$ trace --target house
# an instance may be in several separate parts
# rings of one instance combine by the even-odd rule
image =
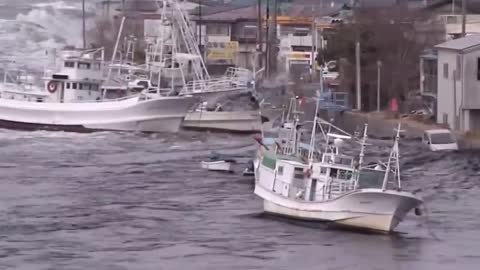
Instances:
[[[467,132],[480,132],[480,34],[476,34],[445,42],[435,46],[438,54],[437,67],[438,88],[437,99],[437,123],[446,124],[452,129]]]

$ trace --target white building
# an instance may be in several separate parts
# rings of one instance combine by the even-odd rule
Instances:
[[[437,108],[437,123],[447,124],[450,128],[466,132],[480,132],[480,34],[475,34],[462,38],[448,41],[434,47],[438,50],[438,69],[437,73],[438,81]]]

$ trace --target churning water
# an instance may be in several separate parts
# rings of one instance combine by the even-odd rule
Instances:
[[[323,226],[316,227],[261,215],[261,201],[253,195],[253,180],[239,174],[253,154],[255,147],[250,137],[216,134],[183,132],[178,135],[145,135],[104,132],[91,134],[78,134],[58,132],[25,132],[0,130],[0,192],[0,270],[79,270],[238,269],[346,269],[358,270],[385,269],[420,269],[424,270],[463,269],[477,269],[480,262],[480,173],[480,154],[476,152],[462,152],[447,154],[426,152],[417,141],[405,141],[401,145],[405,189],[417,191],[425,198],[427,210],[424,217],[408,216],[393,235],[373,235],[338,230]],[[41,70],[42,61],[38,60],[47,48],[81,44],[80,0],[60,1],[0,0],[0,57],[1,61],[14,60],[18,64]],[[201,170],[199,164],[212,150],[230,155],[238,160],[235,174],[220,174]],[[387,156],[391,141],[375,141],[367,152],[371,161]],[[89,11],[93,2],[89,0]]]

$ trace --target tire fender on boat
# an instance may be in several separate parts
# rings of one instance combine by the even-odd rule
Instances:
[[[48,92],[52,93],[56,92],[57,88],[57,83],[54,81],[50,81],[49,83],[48,81],[47,88]]]

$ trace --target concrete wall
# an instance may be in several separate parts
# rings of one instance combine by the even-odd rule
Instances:
[[[460,78],[457,78],[456,87],[456,105],[455,105],[454,76],[454,72],[457,68],[457,52],[450,50],[438,50],[438,63],[437,74],[438,82],[437,105],[437,124],[443,124],[445,115],[447,116],[447,124],[452,128],[456,127],[455,119],[456,121],[455,106],[457,111],[457,116],[461,105],[462,95],[461,93],[462,85]],[[448,65],[448,77],[444,76],[445,63]]]
[[[472,51],[465,53],[463,57],[463,78],[465,82],[464,91],[464,97],[462,107],[469,109],[480,109],[480,82],[477,77],[478,68],[477,66],[477,62],[480,57],[480,50],[477,49]]]

